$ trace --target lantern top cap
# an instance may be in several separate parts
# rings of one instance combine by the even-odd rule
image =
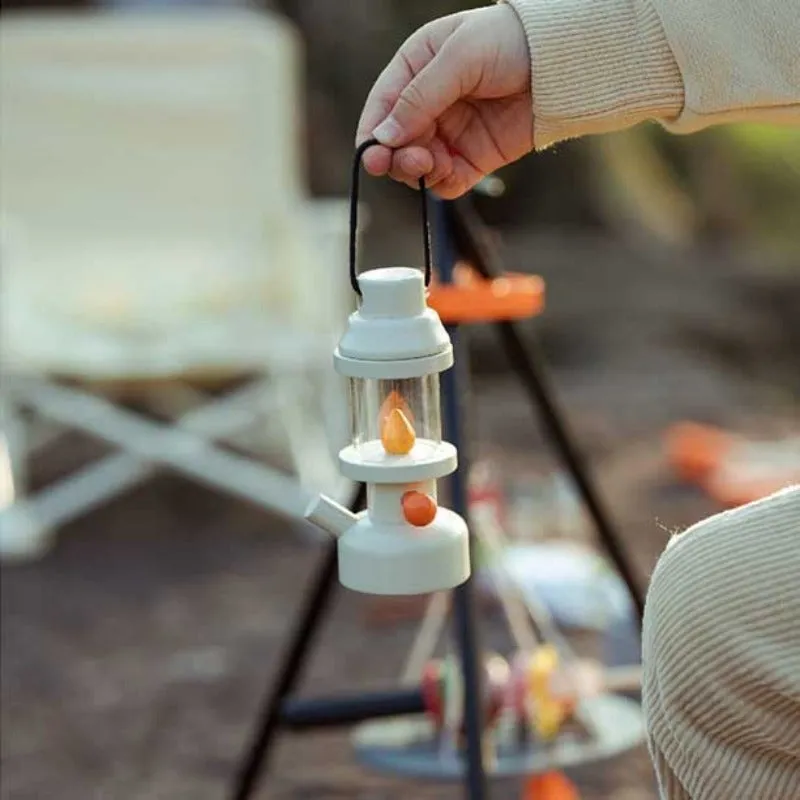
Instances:
[[[422,314],[426,308],[424,277],[420,270],[407,267],[388,267],[370,270],[357,277],[362,294],[362,300],[360,312],[363,317],[409,317]]]
[[[449,337],[436,312],[427,306],[424,276],[419,269],[405,267],[388,267],[371,270],[361,274],[358,279],[362,294],[361,306],[349,318],[348,325],[335,355],[336,370],[349,377],[402,378],[419,377],[449,368],[453,364],[452,348]]]

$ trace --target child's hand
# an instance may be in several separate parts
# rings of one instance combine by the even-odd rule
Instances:
[[[514,10],[506,4],[491,7],[463,12],[431,22],[408,39],[377,80],[367,100],[358,128],[357,145],[374,135],[384,147],[371,147],[364,155],[364,166],[372,175],[388,175],[416,188],[420,176],[442,197],[452,199],[466,192],[487,174],[531,151],[533,130],[530,61],[524,30]]]

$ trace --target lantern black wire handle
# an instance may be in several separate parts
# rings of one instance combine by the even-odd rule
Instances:
[[[357,278],[357,243],[358,221],[359,183],[362,157],[368,148],[381,144],[375,138],[364,141],[356,150],[353,164],[350,197],[349,260],[350,283],[355,293],[360,297],[361,293]],[[424,178],[419,178],[423,233],[425,287],[430,284],[432,272],[432,262],[426,186]]]

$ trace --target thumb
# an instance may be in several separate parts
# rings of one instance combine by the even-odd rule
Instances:
[[[387,118],[374,130],[373,135],[383,145],[394,148],[406,145],[423,135],[447,109],[465,95],[466,77],[470,64],[459,53],[460,48],[449,47],[449,41],[409,82],[401,92]]]

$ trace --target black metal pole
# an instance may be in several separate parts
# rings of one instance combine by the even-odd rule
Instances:
[[[253,794],[269,757],[271,746],[281,723],[283,705],[299,681],[310,648],[328,605],[328,601],[336,586],[337,570],[337,543],[332,538],[326,545],[323,559],[307,594],[276,679],[267,695],[260,711],[256,728],[230,795],[231,800],[248,800]],[[351,505],[351,510],[359,510],[364,506],[366,498],[366,486],[361,484]]]
[[[602,501],[588,466],[563,415],[560,411],[542,356],[535,343],[523,336],[516,323],[498,321],[495,325],[510,363],[527,392],[533,407],[537,409],[550,438],[560,454],[594,523],[599,538],[626,585],[640,621],[644,612],[644,595],[638,584],[633,566],[622,547],[620,538]],[[472,206],[469,198],[456,201],[453,207],[453,232],[460,251],[483,278],[495,278],[503,273],[502,263],[487,234],[486,227]]]
[[[453,628],[464,678],[464,705],[466,744],[465,754],[466,760],[465,790],[468,800],[488,800],[489,792],[485,769],[482,696],[482,661],[478,630],[474,586],[474,582],[472,578],[455,589],[452,602]],[[469,458],[463,412],[468,395],[468,355],[457,326],[450,326],[448,330],[455,350],[455,366],[442,375],[442,404],[444,435],[459,451],[459,468],[450,478],[450,499],[453,510],[469,522],[468,491]],[[451,210],[448,203],[435,201],[434,220],[436,259],[439,279],[443,283],[451,283],[456,259],[451,228]],[[475,538],[471,534],[470,541],[473,560],[476,553]]]

